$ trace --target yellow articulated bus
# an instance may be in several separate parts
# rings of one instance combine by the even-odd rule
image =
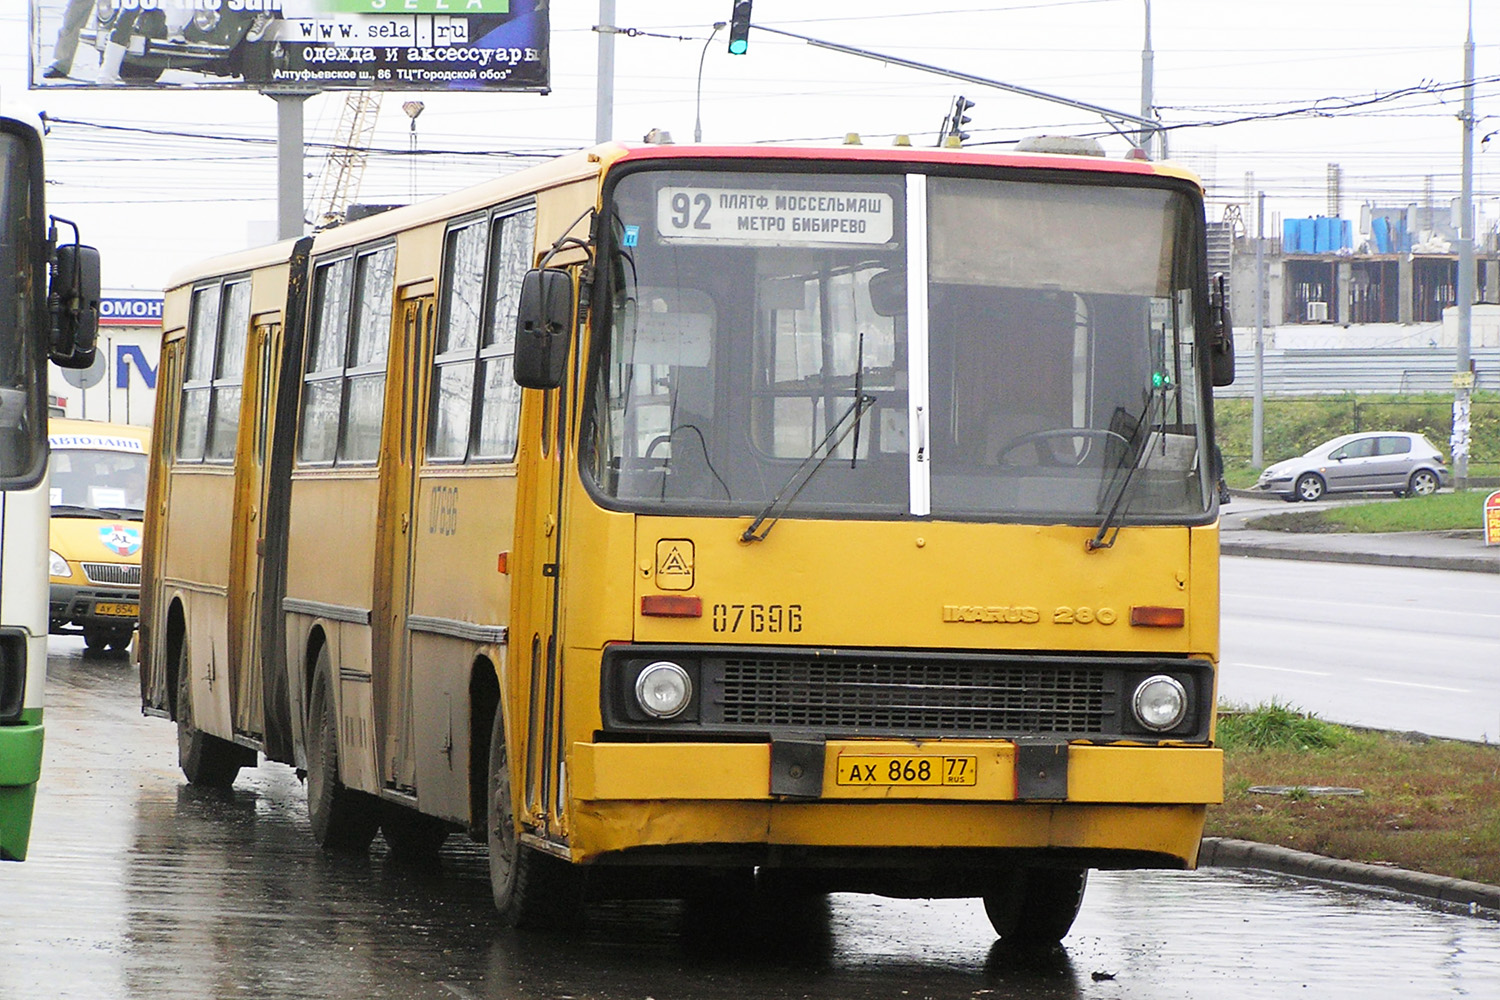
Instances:
[[[51,417],[49,422],[50,574],[49,626],[53,634],[82,634],[88,651],[99,652],[107,646],[123,651],[133,637],[138,615],[142,527],[147,479],[150,428]]]
[[[803,890],[981,897],[1002,938],[1056,942],[1074,921],[1089,868],[1193,867],[1206,805],[1222,798],[1221,753],[1213,744],[1218,622],[1218,548],[1211,387],[1233,377],[1227,313],[1207,274],[1201,187],[1169,165],[1033,152],[605,145],[456,194],[192,269],[168,287],[144,563],[141,665],[145,710],[175,719],[188,780],[224,785],[258,753],[306,771],[311,829],[321,845],[364,850],[380,830],[394,855],[430,854],[452,830],[488,841],[495,903],[508,924],[557,922],[586,891],[686,892],[725,876]]]

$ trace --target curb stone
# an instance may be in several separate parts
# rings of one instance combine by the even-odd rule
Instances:
[[[1471,912],[1480,907],[1500,913],[1500,887],[1459,879],[1359,862],[1339,860],[1274,845],[1226,838],[1204,837],[1197,861],[1200,867],[1248,868],[1364,886],[1374,886],[1469,907]]]
[[[1283,547],[1235,541],[1221,536],[1220,555],[1236,555],[1275,559],[1394,566],[1428,569],[1492,573],[1500,573],[1500,561],[1480,557],[1426,556],[1411,554],[1379,553],[1360,551],[1317,550],[1290,546]]]

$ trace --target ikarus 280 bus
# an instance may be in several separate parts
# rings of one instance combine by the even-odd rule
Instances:
[[[1194,177],[1168,165],[1038,152],[605,144],[453,195],[185,270],[168,287],[141,595],[145,709],[177,719],[182,766],[192,781],[226,784],[259,753],[306,771],[312,832],[322,845],[363,850],[379,830],[396,854],[430,853],[453,830],[488,842],[495,903],[508,923],[555,922],[586,891],[698,892],[729,879],[795,890],[982,897],[1001,937],[1057,941],[1072,925],[1090,868],[1195,865],[1206,804],[1221,800],[1221,753],[1213,744],[1218,622],[1218,542],[1211,386],[1232,377],[1227,315],[1207,273],[1202,192]]]

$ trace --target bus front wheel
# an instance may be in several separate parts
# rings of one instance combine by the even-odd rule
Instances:
[[[1087,869],[1024,868],[1014,872],[1002,887],[982,898],[986,912],[997,935],[1006,943],[1024,946],[1048,946],[1058,944],[1070,929],[1080,909],[1087,881]]]
[[[380,817],[375,799],[344,786],[339,776],[339,757],[336,707],[333,702],[331,686],[331,665],[326,646],[320,650],[308,721],[307,786],[309,821],[314,838],[320,847],[331,850],[358,852],[367,850],[379,827]]]
[[[204,732],[195,725],[191,681],[191,663],[185,637],[180,647],[177,666],[176,717],[180,768],[190,784],[210,788],[229,788],[233,783],[242,764],[243,751],[233,743]]]
[[[547,855],[519,841],[503,720],[498,710],[491,730],[488,775],[487,836],[490,874],[494,904],[504,926],[561,929],[577,921],[582,903],[582,876],[570,863]]]

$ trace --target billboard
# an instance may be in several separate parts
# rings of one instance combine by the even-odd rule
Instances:
[[[30,0],[30,88],[121,88],[174,89],[219,88],[300,92],[358,89],[406,91],[456,90],[549,92],[549,0]]]

